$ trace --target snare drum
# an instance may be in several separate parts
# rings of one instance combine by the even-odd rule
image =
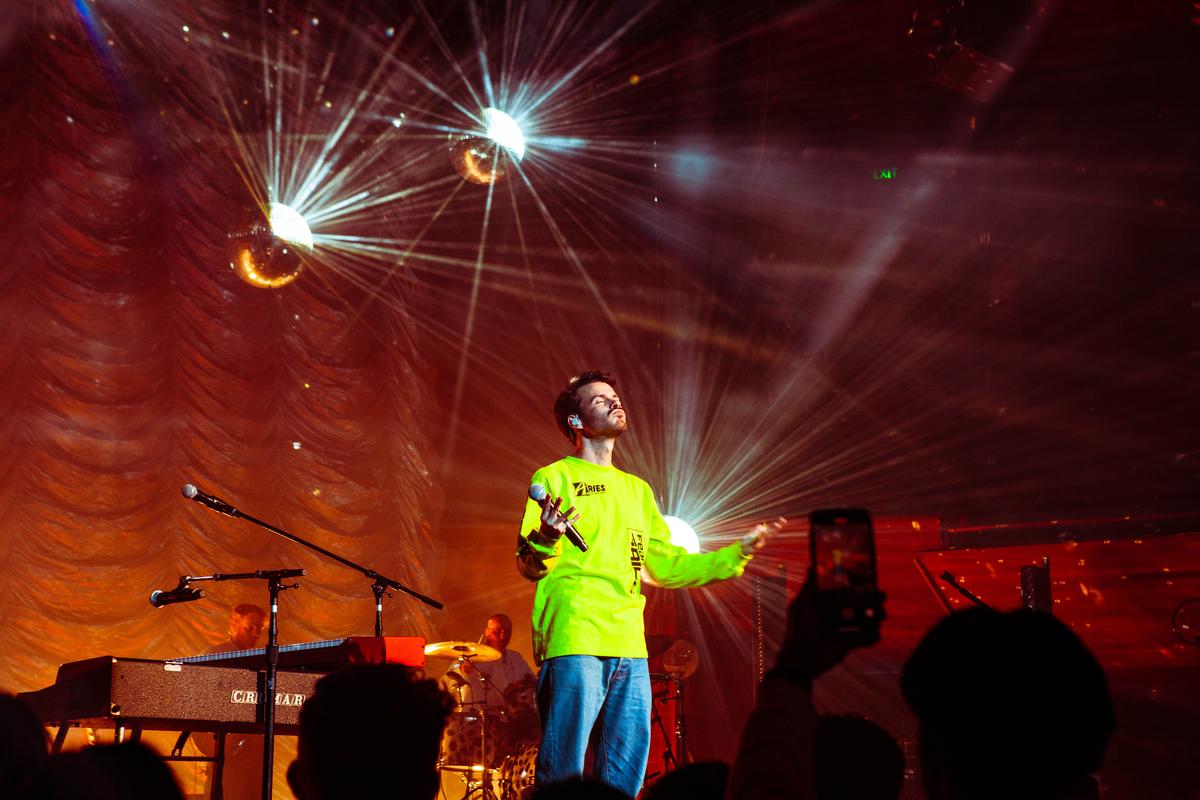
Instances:
[[[533,677],[508,685],[504,693],[508,720],[505,750],[505,755],[516,755],[528,744],[538,742],[541,734],[536,695],[536,683]]]
[[[475,766],[484,764],[482,744],[482,736],[485,726],[487,734],[486,765],[492,768],[498,764],[499,744],[505,736],[506,727],[503,709],[488,709],[485,714],[481,706],[466,705],[456,708],[447,723],[442,742],[439,768],[469,771]]]
[[[502,800],[530,800],[534,792],[535,770],[538,751],[538,743],[532,743],[524,747],[520,752],[506,758],[501,768],[501,774]]]

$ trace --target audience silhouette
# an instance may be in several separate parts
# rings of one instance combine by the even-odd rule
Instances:
[[[11,797],[48,757],[49,742],[44,728],[33,712],[24,702],[8,694],[0,694],[0,797]]]
[[[410,669],[395,665],[362,665],[331,674],[317,682],[314,692],[301,709],[297,759],[288,767],[288,785],[299,800],[329,800],[356,797],[384,797],[429,800],[438,792],[439,780],[436,766],[441,738],[454,701],[434,680],[416,679]]]
[[[775,666],[768,674],[760,687],[758,700],[744,731],[738,755],[731,772],[726,796],[734,800],[749,800],[762,797],[812,800],[825,797],[816,794],[816,763],[817,735],[822,722],[812,702],[812,685],[814,680],[841,662],[852,649],[873,645],[878,639],[878,631],[852,642],[828,632],[823,625],[819,606],[820,602],[811,570],[807,580],[789,608],[786,635]],[[842,791],[828,796],[841,798],[862,772],[879,766],[822,772],[821,788],[826,791]],[[822,748],[822,757],[827,755],[828,745],[836,746],[838,729],[833,729],[832,740],[828,730]],[[884,598],[881,593],[873,604],[882,611]],[[885,757],[882,768],[886,770],[895,768]],[[852,759],[854,754],[845,754],[844,759]]]
[[[1115,715],[1105,673],[1083,643],[1067,626],[1046,613],[1024,609],[1008,612],[979,607],[947,615],[926,634],[904,666],[900,690],[918,720],[921,771],[927,800],[1097,800],[1099,792],[1095,776],[1115,728]],[[789,609],[787,634],[776,665],[763,683],[732,769],[716,762],[692,764],[665,776],[647,790],[646,800],[729,798],[771,797],[810,800],[896,800],[903,785],[904,756],[893,738],[877,724],[859,716],[818,716],[812,701],[812,682],[844,659],[852,648],[873,645],[874,641],[847,642],[823,628],[811,575]],[[288,769],[288,782],[298,800],[380,796],[432,800],[439,789],[437,762],[440,742],[454,700],[433,681],[418,677],[405,666],[357,666],[322,678],[301,711],[298,756]],[[175,800],[183,797],[168,768],[148,748],[136,743],[93,747],[48,757],[46,731],[30,710],[16,698],[0,694],[0,795],[32,800],[136,798]],[[563,797],[620,800],[622,792],[595,779],[576,779],[539,788],[535,800]]]
[[[539,786],[532,795],[531,800],[630,800],[626,794],[612,785],[593,777],[581,776]]]
[[[152,750],[140,743],[128,742],[121,744],[91,746],[78,751],[54,755],[35,773],[19,797],[23,800],[123,800],[128,797],[143,800],[182,800],[183,796],[170,770]]]
[[[1115,715],[1106,677],[1095,657],[1068,627],[1047,613],[1024,609],[1004,613],[984,606],[947,615],[926,634],[903,667],[901,691],[918,720],[921,773],[927,800],[1000,800],[1019,796],[1028,800],[1094,800],[1100,796],[1095,776],[1115,727]],[[789,609],[787,633],[777,664],[760,687],[759,701],[748,722],[726,795],[733,800],[755,797],[837,800],[850,797],[894,800],[902,787],[904,763],[902,754],[892,737],[872,722],[818,717],[812,702],[812,682],[845,658],[851,649],[875,642],[847,643],[822,629],[817,611],[818,597],[810,576]]]
[[[1094,777],[1115,728],[1114,708],[1104,672],[1094,656],[1066,625],[1046,613],[1024,609],[1004,613],[978,606],[943,618],[921,641],[903,669],[901,689],[918,720],[923,783],[929,800],[988,800],[1020,796],[1029,800],[1064,800],[1099,796]]]
[[[728,765],[717,761],[703,761],[684,765],[677,769],[662,776],[645,791],[643,800],[719,800],[723,797],[730,770]]]
[[[896,800],[902,791],[905,771],[905,759],[902,749],[893,737],[878,724],[864,717],[853,715],[821,715],[813,737],[814,758],[813,789],[816,800]]]

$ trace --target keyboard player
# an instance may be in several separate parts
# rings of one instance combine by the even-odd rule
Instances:
[[[235,607],[231,614],[229,633],[229,640],[205,651],[210,654],[253,649],[259,647],[267,619],[267,614],[264,609],[254,604],[244,603]]]
[[[253,800],[261,797],[262,787],[263,739],[262,735],[230,733],[226,735],[222,786],[224,800]],[[235,607],[231,614],[228,640],[205,651],[212,654],[254,649],[260,647],[267,618],[266,610],[256,605],[245,603]],[[215,754],[215,740],[211,734],[195,734],[193,738],[198,749],[207,756]],[[213,797],[212,777],[213,770],[209,767],[208,796]]]

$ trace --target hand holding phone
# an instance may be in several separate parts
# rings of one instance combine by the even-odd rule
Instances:
[[[864,508],[818,509],[810,514],[810,554],[817,595],[817,603],[823,627],[854,645],[870,644],[877,640],[879,627],[884,615],[881,596],[878,590],[873,529],[870,514]]]

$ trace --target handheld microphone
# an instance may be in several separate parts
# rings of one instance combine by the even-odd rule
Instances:
[[[209,495],[198,489],[195,485],[188,483],[182,487],[182,494],[187,498],[202,504],[213,510],[231,517],[238,517],[239,513],[237,509],[231,505],[216,497]]]
[[[183,587],[167,591],[161,590],[154,590],[149,597],[149,601],[152,606],[159,608],[169,604],[187,602],[198,600],[204,596],[204,590],[187,587]]]
[[[545,509],[550,502],[548,491],[541,484],[532,484],[529,489],[529,497],[540,506]],[[564,531],[564,535],[570,541],[582,552],[588,552],[588,545],[572,524],[568,522]]]

